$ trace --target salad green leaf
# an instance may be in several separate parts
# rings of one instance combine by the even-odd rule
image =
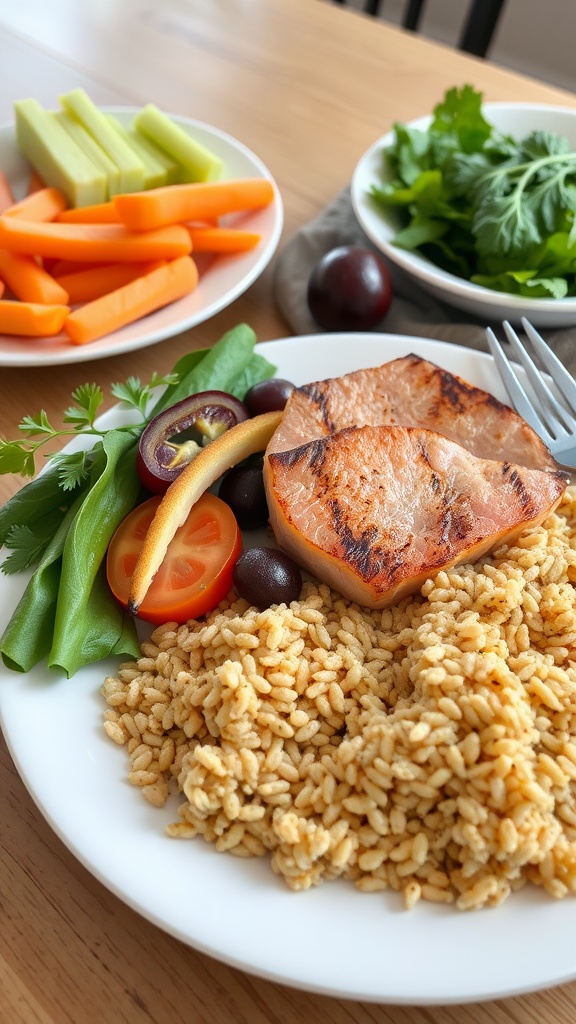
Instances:
[[[425,132],[399,124],[394,126],[394,143],[384,152],[384,176],[393,179],[371,186],[370,195],[381,208],[399,208],[404,221],[394,240],[397,246],[420,253],[442,268],[482,286],[531,297],[560,298],[576,294],[576,154],[565,137],[546,131],[534,131],[519,140],[499,133],[482,114],[482,94],[470,85],[448,90],[442,102],[435,107],[429,128]]]
[[[88,384],[76,389],[73,396],[75,404],[66,414],[73,429],[54,432],[44,413],[23,419],[25,441],[0,444],[0,463],[8,473],[28,470],[36,448],[30,438],[80,432],[96,439],[93,447],[86,451],[63,452],[51,457],[46,471],[28,483],[0,509],[0,541],[9,551],[1,570],[8,573],[35,567],[13,616],[0,639],[0,654],[8,668],[26,672],[42,659],[71,676],[83,666],[111,655],[138,656],[139,648],[134,622],[110,593],[103,568],[107,546],[117,526],[142,497],[136,466],[139,435],[147,422],[155,413],[196,392],[214,389],[231,392],[242,399],[250,386],[273,375],[275,367],[255,351],[256,334],[242,323],[225,334],[213,348],[188,353],[165,378],[156,376],[144,387],[136,377],[113,387],[113,393],[127,406],[142,414],[139,423],[107,429],[99,427],[95,416],[102,400],[100,389]],[[161,384],[165,390],[159,395],[153,390]]]

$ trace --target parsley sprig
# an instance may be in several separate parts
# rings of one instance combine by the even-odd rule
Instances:
[[[71,395],[74,404],[69,406],[63,414],[63,423],[70,425],[65,428],[56,428],[50,422],[44,409],[35,415],[26,415],[17,426],[23,437],[10,441],[0,438],[0,474],[15,473],[25,476],[33,476],[36,471],[36,455],[47,442],[59,437],[81,434],[103,438],[107,431],[97,425],[97,418],[104,400],[104,393],[96,383],[85,383],[76,388]],[[154,373],[150,381],[144,385],[138,377],[130,377],[126,382],[111,384],[111,395],[121,402],[123,408],[135,410],[140,416],[139,422],[115,429],[133,431],[134,425],[141,426],[146,417],[146,412],[155,389],[161,386],[177,384],[179,375],[172,372],[162,377]],[[72,491],[87,479],[94,457],[94,448],[89,451],[59,452],[47,455],[47,460],[57,465],[60,488],[64,491]]]

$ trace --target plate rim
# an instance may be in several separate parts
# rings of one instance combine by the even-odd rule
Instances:
[[[244,947],[241,955],[223,952],[197,936],[193,938],[130,896],[100,868],[62,826],[62,818],[49,813],[38,800],[38,791],[26,770],[21,771],[20,738],[16,743],[13,732],[5,724],[14,712],[7,709],[11,699],[9,691],[18,693],[18,682],[22,677],[9,673],[2,666],[0,676],[9,677],[13,686],[0,677],[0,719],[9,749],[21,778],[43,816],[74,856],[110,891],[143,917],[188,945],[231,966],[269,981],[328,996],[384,1004],[411,1005],[433,1005],[467,1003],[515,996],[565,983],[576,978],[576,950],[570,968],[554,975],[547,971],[545,977],[532,976],[520,982],[492,984],[488,987],[461,987],[457,992],[435,991],[433,987],[419,992],[393,989],[394,978],[387,978],[386,992],[356,988],[345,978],[331,984],[305,976],[287,976],[286,972],[250,962]],[[280,344],[306,349],[317,344],[328,350],[360,340],[373,352],[379,344],[391,341],[404,348],[404,353],[394,353],[393,358],[400,354],[408,354],[415,346],[430,353],[430,358],[450,352],[458,359],[464,354],[487,370],[494,369],[493,359],[489,353],[422,336],[387,334],[366,334],[347,333],[338,335],[319,334],[280,338],[258,343],[258,349],[273,361],[274,346]],[[494,919],[489,909],[484,911],[484,918],[474,914],[465,915],[450,908],[447,914],[427,904],[422,915],[424,923],[430,919],[441,935],[444,921],[476,921],[480,929],[497,940],[492,931]],[[334,882],[302,894],[289,893],[289,899],[296,902],[310,898],[313,903],[323,906],[322,893],[339,893],[345,907],[350,901],[350,889],[357,895],[351,883]],[[114,785],[121,787],[126,775],[126,757],[124,748],[117,748],[106,738],[106,745],[110,758],[110,771],[114,774],[118,766],[113,757],[116,748],[118,763],[122,760],[120,775],[115,777]],[[87,689],[81,700],[97,702],[97,722],[101,732],[102,715],[105,708],[104,702],[86,681],[71,679],[62,684],[73,687],[78,683]],[[383,922],[389,917],[389,928],[401,921],[412,921],[418,929],[418,908],[400,919],[395,904],[381,908]],[[532,915],[540,909],[543,921],[555,919],[554,914],[561,905],[547,897],[535,907],[530,905],[527,912]],[[509,902],[498,908],[499,920],[505,923],[511,904],[523,898],[523,893],[511,895]],[[131,788],[131,808],[137,822],[142,816],[139,809],[142,797]],[[570,910],[568,897],[561,917]],[[266,866],[266,881],[272,873],[268,862]],[[102,682],[104,674],[97,666],[98,680]],[[5,584],[3,580],[15,577],[0,578],[0,593]],[[271,885],[265,883],[263,891],[264,898]],[[242,863],[229,858],[233,865],[241,867]],[[378,365],[373,361],[363,361],[363,365]],[[25,699],[35,700],[37,696],[34,692]],[[483,963],[478,976],[487,969]],[[216,853],[210,848],[206,848],[214,858]],[[367,900],[367,894],[360,894],[360,899]],[[378,900],[378,894],[371,894],[371,899]]]

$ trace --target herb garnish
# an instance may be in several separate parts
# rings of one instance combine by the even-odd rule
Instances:
[[[76,404],[69,407],[63,414],[63,422],[71,424],[70,429],[57,429],[52,426],[44,409],[36,415],[26,415],[18,426],[25,438],[9,441],[0,438],[0,474],[15,473],[25,476],[33,476],[36,470],[35,459],[36,452],[49,440],[79,433],[103,437],[107,430],[96,427],[96,419],[105,396],[98,385],[86,383],[75,389],[71,396]],[[146,410],[156,386],[176,384],[179,378],[177,374],[171,373],[161,377],[154,373],[150,383],[143,385],[138,377],[130,377],[126,382],[111,384],[111,394],[121,402],[124,409],[133,409],[141,414],[140,426],[144,423]],[[92,452],[56,453],[48,456],[48,461],[58,464],[59,483],[64,491],[72,490],[86,479],[93,459]],[[131,430],[132,424],[120,429]]]
[[[0,640],[0,654],[6,667],[25,673],[45,657],[49,668],[61,669],[70,677],[84,666],[109,656],[138,657],[140,648],[134,622],[112,596],[107,584],[104,562],[109,541],[120,522],[143,497],[136,467],[139,437],[148,418],[190,394],[208,390],[228,391],[241,399],[252,385],[272,375],[275,368],[255,350],[256,336],[247,324],[238,324],[208,350],[195,350],[181,357],[166,377],[155,376],[144,386],[136,377],[112,387],[112,394],[122,402],[132,423],[106,430],[98,426],[97,415],[104,399],[99,387],[89,384],[77,388],[73,395],[74,405],[67,409],[63,420],[71,426],[59,431],[52,427],[45,413],[25,417],[20,426],[23,439],[0,442],[0,472],[34,473],[34,455],[49,438],[80,434],[96,444],[86,452],[62,452],[48,457],[50,464],[0,508],[0,542],[9,550],[0,570],[9,574],[34,567],[22,596]],[[153,389],[166,385],[158,398]]]

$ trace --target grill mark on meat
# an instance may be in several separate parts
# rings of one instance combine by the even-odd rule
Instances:
[[[517,470],[511,467],[509,463],[504,463],[502,471],[503,475],[512,487],[524,511],[529,513],[533,507],[533,501],[526,489],[523,481]]]
[[[367,527],[356,537],[345,518],[346,514],[339,502],[336,498],[331,498],[328,503],[334,529],[343,549],[343,556],[346,562],[358,572],[364,580],[368,581],[375,577],[385,564],[381,548],[374,546],[375,537],[379,534],[376,526]]]
[[[438,528],[439,532],[439,541],[441,546],[453,545],[455,541],[470,538],[473,530],[474,518],[466,501],[462,496],[452,493],[442,495],[440,500],[444,507],[439,510]]]
[[[365,426],[344,428],[336,434],[311,441],[296,448],[269,454],[264,471],[272,526],[280,545],[318,577],[359,603],[376,608],[385,607],[396,597],[415,592],[428,575],[465,559],[476,558],[502,539],[515,537],[525,523],[538,524],[559,499],[566,483],[560,473],[526,470],[511,462],[496,464],[477,459],[459,445],[426,428]],[[503,493],[503,497],[492,502],[490,491]]]
[[[298,390],[307,396],[314,404],[317,408],[328,433],[333,433],[338,428],[330,417],[328,409],[327,393],[326,389],[316,384],[309,384],[301,386]],[[331,383],[329,381],[319,383],[325,385]]]
[[[427,446],[423,440],[419,442],[418,447],[419,453],[422,459],[426,465],[430,467],[430,461],[428,453]]]
[[[270,459],[288,468],[292,468],[305,458],[307,458],[307,451],[308,445],[301,445],[299,446],[285,451],[274,453],[269,456]]]
[[[326,454],[326,450],[322,443],[322,439],[318,439],[295,448],[280,452],[272,453],[269,457],[274,461],[289,468],[292,468],[302,461],[306,461],[315,475],[319,476],[323,466]]]
[[[472,405],[507,413],[507,407],[492,395],[481,390],[440,368],[434,367],[428,374],[425,384],[428,385],[436,379],[439,391],[438,397],[430,405],[428,411],[431,416],[438,417],[443,408],[449,407],[454,414],[464,414],[468,413]]]

